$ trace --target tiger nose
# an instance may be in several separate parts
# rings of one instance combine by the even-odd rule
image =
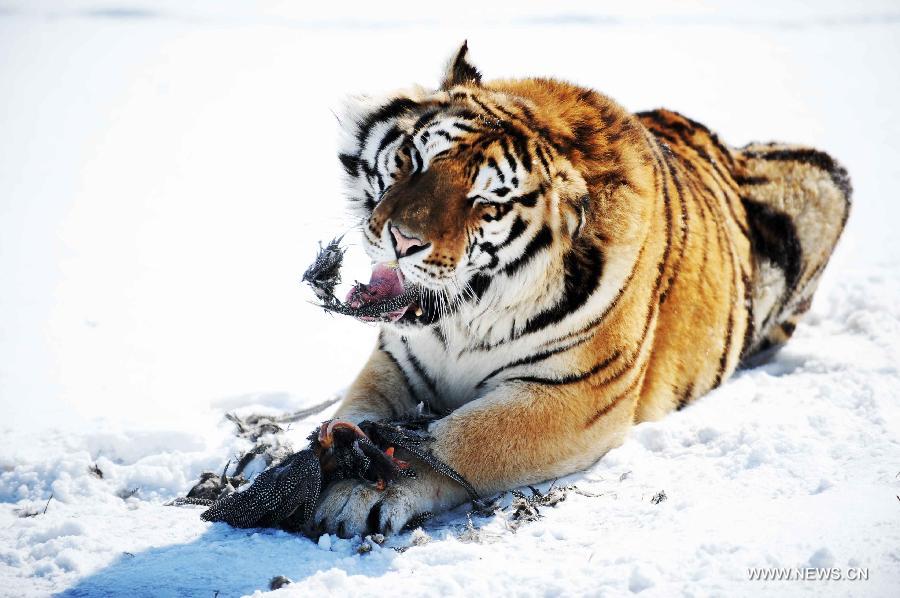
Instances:
[[[396,256],[398,259],[418,252],[427,248],[430,244],[425,243],[417,238],[405,235],[399,228],[391,224],[389,228],[391,233]]]

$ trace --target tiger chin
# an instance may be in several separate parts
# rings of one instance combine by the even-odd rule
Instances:
[[[586,468],[622,442],[632,425],[676,411],[724,382],[740,364],[760,362],[786,342],[809,307],[820,276],[840,236],[849,212],[851,189],[846,171],[827,154],[805,147],[774,143],[729,147],[704,125],[666,109],[633,114],[596,91],[561,81],[535,78],[483,81],[464,44],[450,59],[439,90],[413,88],[378,99],[360,98],[341,122],[346,141],[339,158],[346,172],[351,206],[360,219],[364,246],[375,264],[367,296],[356,296],[356,304],[398,296],[412,284],[421,289],[418,301],[385,314],[377,346],[345,397],[335,417],[354,422],[414,415],[422,405],[442,416],[429,427],[431,452],[466,478],[482,496],[566,475]],[[463,488],[423,467],[417,476],[381,489],[355,480],[341,481],[326,490],[313,521],[313,530],[345,535],[398,532],[414,516],[449,509],[469,499]]]

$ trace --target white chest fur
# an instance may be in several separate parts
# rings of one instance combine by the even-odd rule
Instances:
[[[382,336],[384,348],[393,355],[416,394],[416,399],[423,401],[434,410],[448,412],[489,392],[498,382],[490,375],[514,359],[512,347],[473,347],[471,337],[465,329],[450,325],[439,330],[432,328],[404,336],[393,331],[386,331]]]

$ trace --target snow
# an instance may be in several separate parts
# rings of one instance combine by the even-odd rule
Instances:
[[[900,315],[899,168],[900,16],[895,2],[629,3],[457,3],[451,12],[403,1],[389,11],[371,4],[310,7],[292,2],[12,0],[0,6],[0,435],[0,595],[236,595],[264,593],[275,575],[294,580],[280,595],[405,592],[417,594],[628,595],[893,595],[900,580]],[[625,443],[587,471],[556,482],[579,487],[539,520],[513,530],[503,514],[467,521],[465,508],[441,516],[419,533],[397,536],[358,555],[359,540],[320,537],[319,543],[274,530],[237,530],[199,520],[199,509],[163,506],[247,447],[221,418],[226,411],[279,413],[323,401],[346,386],[375,343],[376,328],[326,315],[311,306],[298,280],[320,241],[347,230],[336,158],[337,126],[331,113],[348,93],[437,81],[440,66],[463,37],[486,76],[553,75],[599,88],[635,111],[665,104],[707,124],[733,145],[769,138],[809,144],[831,152],[848,166],[857,193],[848,229],[809,314],[775,362],[746,371],[689,408],[633,430]],[[749,567],[869,568],[869,581],[748,581]],[[293,424],[289,434],[296,444],[327,413]],[[365,272],[364,258],[356,251],[347,267]]]

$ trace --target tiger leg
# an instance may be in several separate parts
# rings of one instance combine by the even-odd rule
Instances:
[[[416,413],[417,402],[403,373],[392,357],[377,347],[362,370],[348,390],[335,415],[338,419],[356,423],[366,420],[399,419]]]
[[[325,423],[320,430],[320,442],[326,445],[330,442],[328,430],[335,427],[346,427],[359,430],[355,425],[365,420],[399,419],[415,413],[417,404],[403,373],[390,355],[377,347],[365,366],[349,389],[335,415],[335,419]],[[310,532],[326,531],[349,537],[365,531],[368,512],[385,495],[375,487],[355,480],[344,480],[332,484],[324,490],[310,528]]]
[[[629,371],[617,385],[617,392],[595,397],[587,383],[565,387],[518,383],[499,387],[487,395],[465,405],[433,424],[429,432],[434,439],[429,448],[434,455],[465,477],[481,495],[487,497],[497,492],[566,475],[588,467],[610,449],[620,444],[632,423],[642,371]],[[345,483],[337,496],[327,495],[314,518],[318,529],[346,536],[368,532],[397,532],[416,515],[449,509],[466,501],[469,497],[461,486],[421,465],[414,465],[419,476],[401,481],[378,493],[357,482]]]
[[[751,239],[754,273],[752,289],[753,337],[743,357],[743,363],[750,365],[764,361],[790,338],[800,318],[809,308],[820,277],[838,241],[849,213],[851,186],[846,170],[827,154],[810,148],[778,144],[752,144],[735,151],[735,177],[747,216]]]

